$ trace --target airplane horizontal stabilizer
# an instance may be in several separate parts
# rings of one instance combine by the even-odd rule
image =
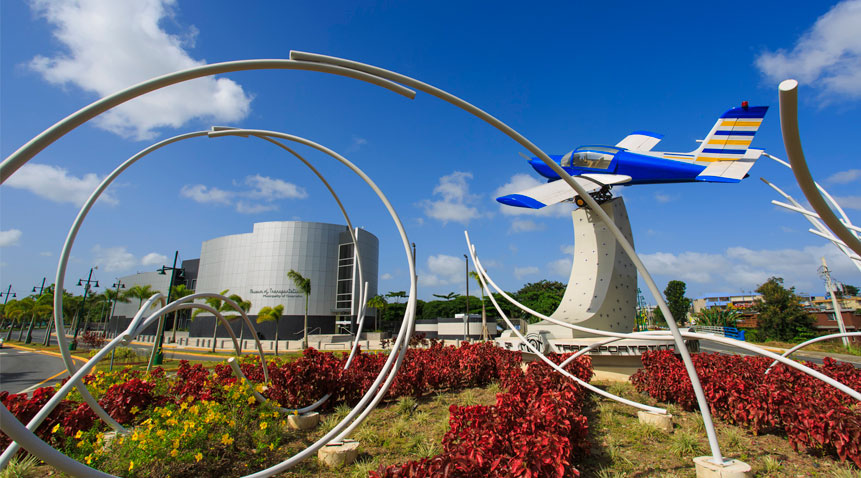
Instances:
[[[647,131],[635,131],[621,140],[616,146],[617,147],[623,148],[634,151],[649,151],[660,142],[664,135]]]
[[[575,190],[564,181],[560,179],[518,192],[497,198],[498,202],[511,206],[538,209],[571,199],[577,195]],[[624,183],[631,180],[631,176],[608,174],[588,174],[572,178],[589,192],[600,189],[604,185],[608,185]]]

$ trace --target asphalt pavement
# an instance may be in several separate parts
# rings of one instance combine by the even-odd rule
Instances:
[[[34,351],[5,344],[0,351],[0,391],[6,391],[14,393],[30,392],[40,387],[53,386],[67,376],[66,369],[59,354],[50,354],[39,351]],[[83,360],[76,360],[77,363],[83,363]]]

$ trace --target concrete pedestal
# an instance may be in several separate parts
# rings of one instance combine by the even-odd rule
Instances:
[[[710,462],[712,456],[703,456],[694,459],[696,470],[696,478],[752,478],[753,476],[750,465],[738,460],[728,460],[722,465]]]
[[[358,458],[360,442],[347,439],[340,443],[331,443],[324,446],[318,450],[318,458],[322,463],[331,468],[337,468],[351,464]]]
[[[638,415],[639,423],[653,426],[666,433],[673,433],[673,416],[670,414],[660,414],[643,411],[638,411]]]
[[[298,430],[306,430],[315,428],[320,423],[320,415],[316,412],[312,412],[301,415],[288,415],[287,421],[290,428]]]

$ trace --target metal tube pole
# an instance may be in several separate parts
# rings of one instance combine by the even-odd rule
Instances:
[[[93,269],[92,267],[89,272],[88,278],[85,284],[85,289],[84,293],[75,321],[73,328],[74,330],[73,339],[69,346],[69,350],[72,351],[76,350],[77,346],[77,339],[78,335],[81,316],[85,303],[90,286],[90,282],[92,277]]]
[[[468,331],[469,309],[469,286],[468,288],[469,280],[469,273],[468,266],[469,262],[468,256],[464,253],[465,263],[465,268],[466,272],[465,276],[466,282],[466,300],[464,320],[464,336],[463,340],[467,342]]]
[[[165,320],[163,319],[159,321],[159,325],[156,336],[156,352],[153,356],[153,359],[149,365],[148,369],[153,365],[161,365],[163,362],[163,346],[164,338]],[[176,266],[178,259],[178,249],[175,253],[175,257],[171,269],[171,274],[168,287],[167,302],[169,305],[171,301],[172,290],[175,278]],[[160,272],[162,272],[167,268],[163,266]],[[240,321],[240,327],[243,325]]]

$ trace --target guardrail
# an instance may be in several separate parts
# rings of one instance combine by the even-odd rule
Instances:
[[[691,332],[703,332],[722,336],[742,341],[746,341],[745,335],[745,331],[732,327],[708,326],[692,326],[690,329]]]

